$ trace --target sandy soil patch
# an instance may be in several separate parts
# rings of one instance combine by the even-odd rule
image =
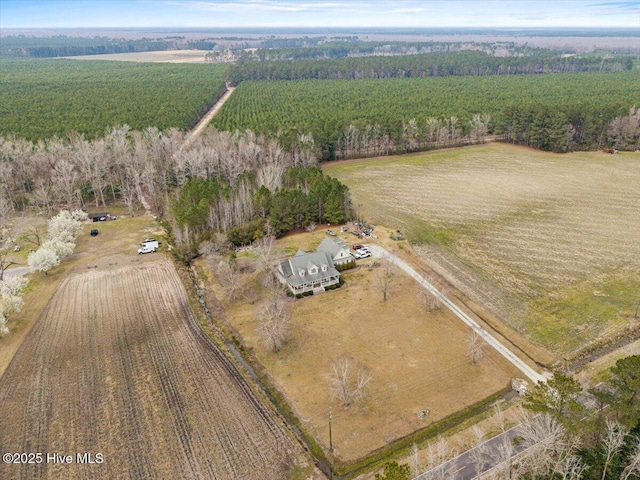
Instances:
[[[78,60],[104,60],[117,61],[140,62],[165,63],[205,63],[204,57],[210,51],[204,50],[170,50],[168,51],[138,52],[113,54],[89,55],[82,56],[60,57]]]

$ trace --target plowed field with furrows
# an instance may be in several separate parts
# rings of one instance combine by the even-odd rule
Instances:
[[[0,381],[0,443],[2,452],[37,452],[73,455],[73,464],[0,465],[0,479],[68,478],[247,479],[283,479],[293,456],[300,453],[272,413],[259,402],[235,368],[210,340],[202,334],[188,306],[186,294],[172,265],[166,262],[155,262],[108,272],[94,271],[65,279],[28,336]],[[76,453],[102,453],[104,460],[101,464],[81,465],[76,463]]]

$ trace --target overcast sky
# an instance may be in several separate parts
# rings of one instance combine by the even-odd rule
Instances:
[[[157,27],[209,27],[473,27],[634,27],[640,29],[640,0],[613,1],[603,0],[353,0],[80,0],[0,0],[0,28]]]

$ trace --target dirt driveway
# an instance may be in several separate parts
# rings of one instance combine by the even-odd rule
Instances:
[[[489,345],[493,348],[501,355],[522,372],[522,374],[535,384],[541,381],[546,381],[551,375],[547,372],[540,374],[522,360],[463,311],[449,299],[441,293],[430,283],[419,274],[409,265],[404,261],[395,255],[378,245],[367,245],[371,251],[374,258],[386,258],[404,271],[421,285],[428,290],[441,301],[444,306],[450,310],[461,320],[471,328]]]

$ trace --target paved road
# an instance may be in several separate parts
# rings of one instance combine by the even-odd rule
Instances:
[[[551,375],[546,372],[542,374],[539,373],[523,361],[505,346],[450,300],[442,294],[430,283],[419,274],[409,265],[405,262],[379,245],[367,245],[374,257],[386,257],[394,264],[403,270],[436,297],[439,301],[456,315],[460,319],[471,328],[488,344],[492,347],[525,375],[534,384],[546,381]]]
[[[436,467],[426,471],[414,478],[413,480],[428,480],[434,478],[449,478],[457,480],[472,480],[482,474],[496,467],[488,459],[480,460],[484,456],[479,452],[485,452],[496,451],[501,444],[506,441],[511,442],[519,433],[519,426],[516,426],[498,435]],[[513,455],[516,455],[526,448],[521,445],[514,445],[513,450]]]
[[[4,278],[8,278],[16,276],[22,276],[31,272],[31,271],[30,267],[15,267],[17,268],[12,268],[5,270],[3,276]]]

